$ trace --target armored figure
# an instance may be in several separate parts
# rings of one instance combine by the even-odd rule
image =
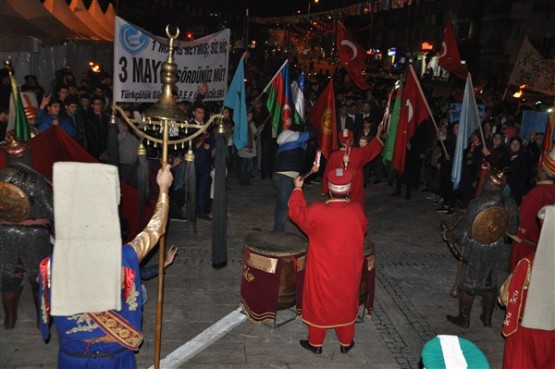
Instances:
[[[7,166],[0,169],[0,240],[0,267],[2,274],[2,300],[5,313],[4,327],[9,330],[15,328],[17,317],[17,308],[22,290],[23,277],[26,272],[31,287],[36,308],[38,312],[38,288],[37,279],[40,261],[50,253],[50,247],[51,225],[53,217],[53,203],[51,183],[31,167],[31,157],[29,147],[24,143],[11,140],[3,149],[6,156]]]
[[[506,177],[500,172],[498,173],[490,173],[480,195],[469,203],[465,214],[452,229],[445,229],[442,234],[444,239],[449,245],[459,261],[455,286],[452,292],[453,297],[459,296],[459,316],[447,315],[447,319],[452,323],[464,328],[469,328],[470,315],[475,295],[482,295],[483,309],[480,318],[485,327],[491,327],[491,317],[493,312],[497,288],[496,273],[504,244],[504,236],[508,234],[513,235],[518,229],[518,206],[512,198],[504,197],[501,192],[506,183]],[[457,249],[453,244],[458,244],[461,249]]]

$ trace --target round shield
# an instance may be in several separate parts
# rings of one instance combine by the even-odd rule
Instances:
[[[29,217],[30,211],[30,203],[28,198],[24,192],[19,187],[7,182],[0,182],[0,220],[15,223],[21,222]]]
[[[501,238],[507,231],[509,223],[509,213],[505,208],[493,206],[482,210],[475,218],[471,227],[471,237],[475,240],[483,244],[488,245],[493,243]]]

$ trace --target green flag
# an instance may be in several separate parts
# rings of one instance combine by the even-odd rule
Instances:
[[[29,140],[30,136],[30,131],[29,126],[23,105],[19,88],[15,79],[10,71],[10,79],[12,91],[12,97],[14,102],[15,118],[14,122],[15,138],[20,140],[25,141]]]
[[[390,168],[392,162],[396,136],[400,114],[401,109],[402,95],[403,86],[401,85],[398,89],[390,119],[388,128],[388,132],[386,140],[382,154],[384,164]]]

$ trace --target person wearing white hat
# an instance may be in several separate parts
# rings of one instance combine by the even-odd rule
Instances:
[[[538,214],[543,223],[535,255],[531,255],[520,260],[513,272],[501,287],[499,301],[506,306],[506,313],[502,331],[506,338],[503,362],[503,369],[555,369],[555,205],[550,205],[541,209]]]
[[[41,303],[40,329],[44,339],[48,340],[51,317],[55,324],[59,339],[58,368],[101,368],[105,369],[120,368],[136,369],[135,354],[143,340],[141,329],[142,319],[142,297],[139,263],[154,247],[165,232],[169,206],[168,192],[173,179],[169,164],[159,171],[157,177],[160,192],[154,215],[145,229],[128,244],[122,245],[118,206],[120,197],[117,167],[103,164],[59,162],[54,165],[54,216],[56,227],[56,238],[53,255],[43,260],[40,265],[39,279]]]
[[[334,329],[340,343],[340,353],[346,353],[354,347],[355,321],[357,317],[359,302],[359,287],[364,259],[363,252],[363,243],[368,224],[367,219],[361,207],[357,204],[350,202],[348,195],[351,189],[352,176],[349,171],[339,168],[328,173],[328,184],[330,199],[324,204],[318,203],[308,206],[302,191],[303,181],[302,177],[296,177],[294,190],[289,201],[289,217],[309,238],[303,289],[302,316],[303,322],[308,325],[308,338],[299,342],[302,347],[319,355],[328,329]]]

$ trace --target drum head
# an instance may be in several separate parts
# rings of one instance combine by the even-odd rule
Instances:
[[[246,247],[255,252],[263,255],[274,256],[286,256],[297,255],[305,252],[309,241],[305,238],[299,235],[287,232],[288,233],[278,232],[258,232],[246,235],[244,243]]]

